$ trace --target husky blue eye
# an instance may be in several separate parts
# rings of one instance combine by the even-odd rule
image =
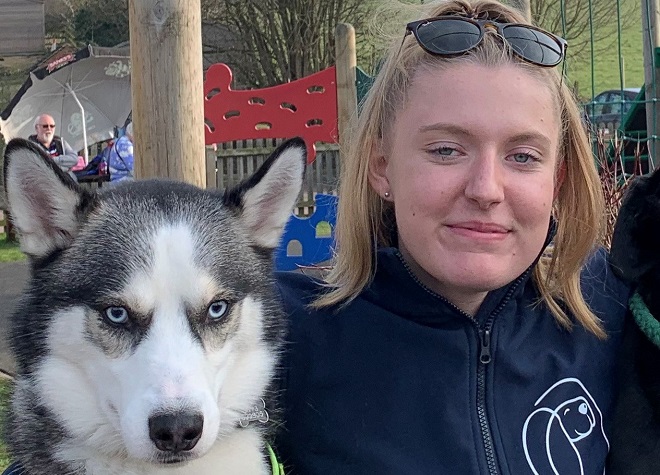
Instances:
[[[208,311],[208,315],[210,319],[214,320],[218,319],[222,317],[226,314],[228,307],[228,303],[223,300],[213,301],[209,306]]]
[[[123,307],[116,306],[112,306],[105,309],[104,313],[106,317],[111,323],[118,324],[122,324],[128,322],[128,311]]]

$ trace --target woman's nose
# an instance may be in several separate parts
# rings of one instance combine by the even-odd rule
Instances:
[[[469,170],[469,174],[467,178],[465,190],[465,196],[476,203],[482,209],[487,209],[493,205],[503,201],[504,197],[504,191],[502,163],[493,153],[478,157],[473,163],[473,165]]]

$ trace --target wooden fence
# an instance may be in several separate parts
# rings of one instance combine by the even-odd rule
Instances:
[[[207,152],[207,188],[226,189],[235,185],[256,171],[274,149],[284,141],[279,139],[257,139],[220,143],[216,152],[209,148]],[[301,217],[313,214],[314,208],[314,198],[317,193],[336,195],[339,175],[339,146],[335,144],[316,144],[317,153],[315,161],[307,166],[303,187],[294,214]]]
[[[207,172],[207,184],[208,188],[225,189],[236,185],[256,171],[272,152],[284,140],[276,139],[258,139],[237,141],[217,144],[219,149],[215,152],[208,147],[206,160]],[[339,175],[340,158],[338,144],[317,144],[316,160],[307,166],[303,187],[294,214],[300,217],[310,216],[314,211],[314,198],[317,193],[336,195]],[[5,215],[0,207],[0,233],[5,232]],[[92,183],[84,185],[95,188],[99,185]]]

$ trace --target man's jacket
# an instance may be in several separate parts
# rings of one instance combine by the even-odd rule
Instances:
[[[53,136],[50,146],[48,148],[38,140],[36,134],[35,134],[28,137],[29,140],[40,145],[63,170],[68,171],[77,163],[78,159],[77,155],[66,141],[57,135]]]

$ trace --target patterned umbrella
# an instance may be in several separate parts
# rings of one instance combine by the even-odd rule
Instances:
[[[88,46],[78,51],[59,58],[44,66],[30,72],[28,78],[0,116],[0,131],[7,141],[15,137],[27,137],[34,133],[34,120],[38,115],[46,113],[54,118],[57,125],[56,134],[61,136],[76,150],[82,150],[86,157],[87,145],[114,137],[115,128],[124,126],[131,110],[130,56],[128,48],[104,48]]]

